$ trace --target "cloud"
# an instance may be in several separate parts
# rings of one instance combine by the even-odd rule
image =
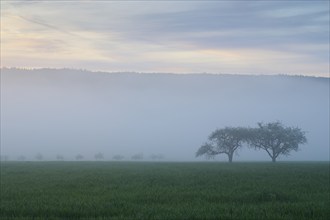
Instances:
[[[50,24],[43,21],[39,18],[40,19],[36,18],[30,18],[22,16],[18,16],[19,18],[32,23],[35,24],[40,25],[46,28],[47,29],[55,30],[56,31],[67,34],[72,35],[78,37],[82,37],[71,32],[61,28],[55,26]]]
[[[87,69],[93,68],[98,64],[103,63],[102,70],[116,71],[120,70],[149,71],[162,72],[167,69],[176,70],[165,65],[175,64],[180,72],[193,72],[197,69],[203,72],[218,72],[224,69],[233,70],[243,66],[249,72],[258,70],[256,64],[260,66],[259,72],[272,73],[278,68],[278,60],[284,61],[280,73],[285,73],[286,69],[299,74],[312,74],[305,69],[314,69],[320,74],[328,74],[329,18],[329,2],[288,2],[284,1],[258,2],[254,1],[240,2],[217,1],[213,2],[173,2],[148,2],[118,2],[114,1],[52,2],[45,1],[30,3],[24,2],[5,2],[2,16],[3,24],[9,24],[10,28],[1,26],[4,51],[8,54],[4,62],[6,66],[8,59],[15,59],[15,52],[18,57],[22,57],[39,59],[40,63],[45,59],[53,58],[53,64],[60,67],[69,62],[80,64],[89,59]],[[48,50],[50,54],[56,51],[58,58],[54,56],[45,56]],[[22,60],[16,60],[9,63],[17,63],[16,66],[22,66]],[[23,46],[21,54],[15,44]],[[232,59],[233,54],[240,54],[239,58]],[[23,51],[33,51],[37,54],[32,55]],[[302,68],[302,63],[310,66]],[[63,64],[63,58],[68,59]],[[265,70],[262,66],[269,66]],[[28,46],[25,42],[31,42]]]
[[[205,43],[217,47],[258,47],[268,46],[275,43],[277,45],[287,41],[302,42],[300,43],[317,41],[328,42],[328,22],[315,22],[309,19],[317,15],[329,14],[329,11],[325,12],[323,8],[320,7],[318,12],[301,16],[280,18],[276,18],[264,15],[263,10],[270,10],[270,5],[264,5],[264,7],[256,7],[256,3],[252,4],[247,3],[233,4],[229,5],[226,2],[225,7],[221,2],[216,4],[214,3],[208,7],[182,12],[151,14],[141,15],[144,26],[143,31],[148,30],[149,36],[160,37],[160,40],[169,39],[194,42],[197,44],[201,44]],[[286,8],[285,4],[281,4],[276,7],[282,6],[281,10]],[[131,33],[134,34],[135,28]],[[137,35],[142,33],[135,33]]]

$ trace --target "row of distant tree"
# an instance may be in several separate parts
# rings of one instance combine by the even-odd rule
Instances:
[[[141,160],[145,159],[160,160],[164,159],[164,156],[161,154],[152,154],[147,158],[146,159],[142,153],[139,153],[134,155],[129,159],[134,160]],[[98,153],[94,155],[94,159],[97,160],[105,160],[104,154],[102,153]],[[125,158],[125,156],[119,154],[112,156],[112,160],[124,160]],[[44,160],[43,154],[39,153],[35,155],[34,160],[40,161]],[[80,160],[84,160],[85,158],[82,154],[78,154],[75,156],[75,160],[79,161]],[[61,161],[65,160],[65,158],[63,155],[59,154],[55,157],[56,160]],[[5,155],[2,155],[1,157],[1,161],[7,161],[10,159],[9,156]],[[24,161],[27,160],[27,157],[23,156],[19,156],[16,160],[20,161]]]
[[[258,123],[258,127],[254,128],[238,127],[228,127],[216,130],[208,137],[208,141],[201,146],[196,153],[196,157],[201,156],[206,156],[206,158],[212,158],[220,154],[227,154],[229,162],[232,162],[234,153],[245,144],[248,147],[259,150],[264,150],[272,160],[272,162],[276,162],[276,160],[280,155],[287,156],[293,151],[297,151],[300,144],[305,144],[307,141],[305,134],[300,128],[294,127],[286,127],[280,122],[272,122],[270,123]]]

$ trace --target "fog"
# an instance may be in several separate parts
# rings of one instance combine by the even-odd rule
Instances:
[[[201,161],[205,158],[195,158],[196,151],[205,142],[212,131],[227,126],[244,126],[255,127],[258,122],[267,122],[280,121],[287,126],[297,126],[306,132],[308,143],[300,146],[300,150],[287,157],[279,157],[279,161],[283,160],[302,161],[329,160],[329,78],[304,77],[300,76],[267,76],[192,74],[155,74],[91,72],[65,69],[61,70],[47,69],[33,70],[1,69],[1,155],[8,155],[10,159],[16,159],[23,154],[27,160],[34,160],[38,153],[42,154],[44,160],[56,160],[56,154],[63,155],[65,160],[74,160],[77,154],[83,155],[85,160],[94,160],[94,155],[100,152],[104,154],[104,160],[110,160],[116,155],[122,155],[129,161],[133,155],[143,154],[145,160],[149,160],[152,154],[162,154],[165,161]],[[243,147],[234,157],[234,161],[271,161],[265,151],[257,151]],[[216,157],[216,161],[227,161],[226,155]]]

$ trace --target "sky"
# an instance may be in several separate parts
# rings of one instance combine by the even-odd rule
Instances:
[[[199,73],[256,74],[285,74],[329,77],[329,1],[17,1],[1,0],[1,67],[42,68],[66,68],[85,69],[97,71],[133,71],[138,72]]]

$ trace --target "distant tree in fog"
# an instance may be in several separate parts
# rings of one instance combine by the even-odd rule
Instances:
[[[81,154],[77,154],[79,155],[76,155],[75,159],[76,157],[76,160],[83,160],[84,158]]]
[[[9,156],[7,155],[1,155],[0,157],[0,161],[8,161],[9,160]]]
[[[102,153],[98,153],[94,155],[94,158],[97,160],[103,160],[104,158],[103,154]]]
[[[249,129],[249,145],[256,149],[261,149],[265,150],[272,160],[272,162],[276,162],[277,157],[281,155],[288,156],[291,151],[297,151],[299,144],[303,144],[307,142],[307,140],[305,136],[305,132],[301,131],[301,129],[296,127],[287,127],[283,126],[281,122],[274,122],[265,124],[261,123],[258,123],[258,128]]]
[[[22,155],[17,158],[19,161],[25,161],[26,159],[26,157]]]
[[[124,156],[120,155],[114,155],[113,158],[115,160],[120,160],[124,159]]]
[[[37,153],[39,154],[36,154],[35,159],[39,161],[43,160],[43,155],[41,153]]]
[[[142,160],[143,158],[143,154],[141,153],[137,154],[136,154],[131,157],[132,160]]]
[[[164,159],[164,156],[161,154],[153,154],[149,157],[154,160],[159,160]]]
[[[56,160],[63,161],[61,160],[65,160],[64,159],[63,155],[58,154],[57,156],[56,154]]]
[[[228,157],[228,161],[232,163],[234,153],[237,149],[241,147],[243,142],[247,139],[247,130],[248,129],[239,127],[237,128],[231,127],[227,127],[222,129],[218,129],[211,133],[211,134],[208,139],[208,140],[210,140],[200,147],[196,153],[196,157],[204,155],[208,158],[212,158],[216,155],[221,154],[226,154]]]

